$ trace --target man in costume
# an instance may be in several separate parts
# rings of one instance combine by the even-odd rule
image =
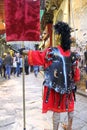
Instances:
[[[87,47],[86,45],[86,49],[84,53],[85,62],[86,68],[86,74],[87,72]]]
[[[72,130],[72,125],[74,110],[75,91],[75,81],[79,80],[79,70],[76,65],[75,62],[76,59],[74,55],[72,57],[71,54],[70,50],[71,42],[71,34],[70,36],[71,29],[68,25],[67,23],[62,22],[58,22],[58,23],[54,25],[55,33],[55,40],[57,47],[55,47],[47,48],[47,49],[43,51],[35,50],[31,50],[27,52],[26,50],[20,50],[21,53],[26,55],[27,53],[28,57],[28,61],[30,65],[33,65],[44,66],[45,75],[45,79],[43,83],[44,87],[43,94],[42,113],[46,113],[48,111],[52,111],[53,113],[53,130],[58,130],[59,126],[60,118],[60,113],[63,112],[68,112],[68,125],[64,125],[63,128],[66,130]]]
[[[84,53],[85,63],[85,71],[87,75],[87,46],[86,44],[86,49]],[[87,78],[85,83],[86,85],[85,93],[86,91],[87,93]]]

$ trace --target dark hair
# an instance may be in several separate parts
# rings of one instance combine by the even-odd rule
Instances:
[[[7,54],[10,54],[10,52],[7,52]]]
[[[70,38],[71,36],[70,32],[71,34],[71,29],[68,24],[60,21],[54,25],[55,33],[57,34],[61,34],[61,46],[63,49],[65,51],[71,48],[70,47],[70,46],[72,42]]]

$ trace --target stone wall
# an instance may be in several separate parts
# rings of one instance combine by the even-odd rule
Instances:
[[[84,48],[87,43],[87,0],[71,0],[70,9],[71,9],[70,12],[70,26],[74,29],[74,33],[73,31],[72,36],[74,36],[76,39],[76,41],[79,47],[80,45],[80,47],[84,46]],[[64,21],[68,23],[69,21],[69,17],[68,4],[68,0],[63,0],[59,9],[54,11],[54,24],[59,20]]]
[[[81,1],[77,0],[75,1],[72,2],[71,10],[72,8],[71,15],[71,23],[72,27],[75,27],[73,28],[78,29],[76,32],[76,37],[78,45],[81,46],[85,44],[87,44],[87,0],[79,0]]]

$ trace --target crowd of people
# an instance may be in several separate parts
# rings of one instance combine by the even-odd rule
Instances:
[[[11,56],[10,52],[6,52],[8,53],[4,53],[3,57],[0,57],[0,74],[1,76],[0,77],[7,79],[10,79],[12,74],[15,76],[19,77],[22,72],[23,66],[23,61],[21,60],[23,60],[21,55],[19,53],[15,53]],[[28,75],[29,73],[29,66],[27,58],[27,55],[24,60],[25,74]],[[32,71],[32,65],[31,67],[30,65],[31,69],[30,71]]]

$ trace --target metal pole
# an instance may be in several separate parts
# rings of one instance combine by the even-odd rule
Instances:
[[[23,62],[23,74],[22,79],[23,77],[23,130],[26,130],[26,118],[25,105],[25,75],[24,62],[24,56],[22,56]],[[24,49],[24,43],[23,41],[22,46]]]

